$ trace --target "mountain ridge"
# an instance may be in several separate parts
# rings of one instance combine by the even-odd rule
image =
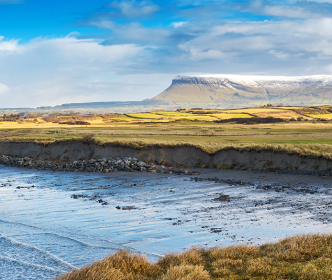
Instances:
[[[0,112],[17,111],[55,111],[59,110],[66,111],[74,110],[86,113],[109,112],[117,112],[121,113],[150,111],[157,109],[173,110],[180,108],[191,108],[195,107],[228,109],[258,106],[269,104],[279,104],[301,106],[332,105],[332,75],[290,76],[265,76],[243,75],[217,74],[205,74],[203,75],[179,75],[174,78],[170,86],[164,91],[153,98],[140,101],[72,103],[62,104],[62,105],[20,109],[19,108],[5,109],[0,109]]]
[[[216,105],[230,107],[237,107],[242,104],[255,105],[260,105],[270,103],[282,103],[286,105],[304,105],[331,104],[332,94],[332,75],[294,76],[256,76],[234,75],[185,75],[175,77],[172,81],[172,85],[163,92],[152,99],[153,100],[179,102],[202,103],[213,103]]]

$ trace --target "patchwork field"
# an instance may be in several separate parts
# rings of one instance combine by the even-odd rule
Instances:
[[[224,146],[243,145],[332,145],[332,107],[296,107],[265,107],[228,110],[209,110],[197,108],[188,110],[182,109],[175,111],[160,111],[139,113],[117,114],[80,115],[76,113],[63,113],[59,112],[48,115],[27,114],[23,116],[19,115],[3,115],[0,122],[0,140],[50,142],[64,140],[78,139],[93,140],[101,144],[109,142],[128,143],[139,143],[139,145],[162,144],[190,144],[202,147],[209,152],[213,152]]]

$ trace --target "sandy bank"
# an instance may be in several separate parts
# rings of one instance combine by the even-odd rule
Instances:
[[[323,172],[332,170],[332,161],[321,157],[307,156],[302,156],[298,154],[289,154],[286,152],[275,152],[267,150],[262,150],[240,151],[233,148],[225,149],[212,154],[206,152],[199,148],[191,146],[179,146],[175,147],[165,146],[153,146],[138,148],[109,144],[98,145],[92,142],[88,143],[80,141],[66,141],[47,144],[43,144],[31,142],[5,142],[0,142],[0,154],[21,157],[29,157],[42,160],[65,160],[69,161],[98,158],[120,157],[122,156],[135,157],[139,160],[147,160],[161,162],[165,162],[171,165],[178,164],[191,167],[198,166],[216,166],[221,163],[224,168],[248,169],[251,168],[255,170],[285,170],[314,172],[317,171]]]

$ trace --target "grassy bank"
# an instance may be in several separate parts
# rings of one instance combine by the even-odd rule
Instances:
[[[260,246],[232,246],[223,248],[203,249],[193,249],[180,254],[171,254],[167,255],[154,264],[148,261],[143,257],[123,251],[118,252],[98,262],[86,266],[79,270],[57,277],[56,280],[141,280],[194,280],[231,279],[301,279],[305,280],[332,279],[332,235],[307,235],[288,238],[273,244],[268,244]]]
[[[158,139],[132,138],[125,137],[121,138],[116,137],[112,138],[96,137],[92,135],[86,135],[79,137],[78,136],[65,139],[41,139],[21,138],[7,139],[7,141],[14,142],[33,142],[45,145],[48,144],[59,142],[65,143],[67,141],[81,141],[87,143],[93,143],[97,145],[112,145],[126,147],[132,147],[136,149],[159,147],[180,147],[189,146],[198,148],[210,154],[214,154],[220,151],[233,149],[241,152],[248,151],[260,152],[264,151],[276,153],[286,153],[290,155],[295,154],[305,157],[321,158],[331,160],[332,158],[332,145],[326,144],[291,144],[261,143],[243,142],[245,143],[231,142],[205,141],[201,142],[197,141],[173,140]]]

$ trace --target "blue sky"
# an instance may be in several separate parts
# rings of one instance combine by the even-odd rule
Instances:
[[[286,0],[278,1],[256,0],[247,1],[185,0],[156,1],[150,0],[107,1],[61,0],[0,0],[0,107],[19,107],[51,105],[73,102],[140,100],[153,97],[169,86],[173,77],[178,74],[189,73],[222,74],[297,75],[332,74],[332,0],[304,1]]]

